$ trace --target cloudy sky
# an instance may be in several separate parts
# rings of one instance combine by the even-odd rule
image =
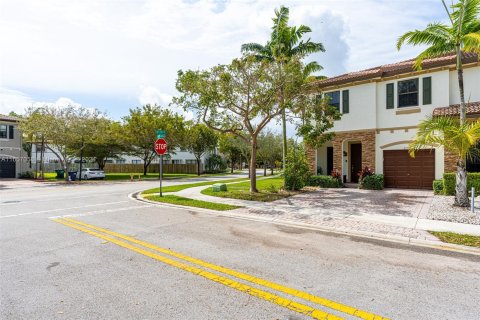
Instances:
[[[312,27],[311,39],[324,43],[327,52],[310,57],[324,66],[323,74],[329,76],[410,58],[419,53],[419,48],[406,48],[398,53],[395,48],[396,37],[409,30],[425,27],[429,21],[445,21],[445,15],[440,0],[308,0],[304,1],[234,0],[51,0],[0,0],[0,113],[23,112],[26,107],[45,103],[76,104],[100,109],[117,120],[127,113],[129,108],[151,103],[166,105],[175,94],[175,80],[178,69],[206,68],[221,63],[228,63],[231,59],[239,56],[241,44],[247,42],[267,42],[274,10],[283,4],[290,8],[291,24],[304,24]]]

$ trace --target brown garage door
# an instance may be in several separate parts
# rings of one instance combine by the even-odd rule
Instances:
[[[389,150],[387,151],[383,151],[384,161],[384,169],[385,186],[395,188],[432,189],[432,183],[435,177],[435,150],[422,150],[415,153],[415,158],[411,158],[406,150]]]

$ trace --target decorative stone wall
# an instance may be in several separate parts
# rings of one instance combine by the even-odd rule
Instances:
[[[445,173],[452,172],[456,172],[456,156],[452,153],[445,150],[444,153],[444,171]]]
[[[342,161],[343,157],[342,150],[342,145],[344,141],[358,142],[362,144],[362,168],[369,166],[374,172],[375,168],[375,130],[367,130],[363,131],[356,131],[348,132],[336,133],[334,138],[332,142],[333,144],[333,167],[341,171],[342,167]]]
[[[308,145],[306,145],[305,148],[306,156],[309,166],[311,173],[315,175],[317,173],[316,170],[316,149],[313,148]]]

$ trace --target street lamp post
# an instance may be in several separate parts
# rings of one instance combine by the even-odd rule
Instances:
[[[79,181],[83,180],[82,179],[82,172],[83,156],[84,141],[83,134],[82,136],[82,142],[80,152],[80,159],[79,176]]]

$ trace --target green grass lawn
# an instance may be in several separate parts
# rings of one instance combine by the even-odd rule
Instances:
[[[131,180],[131,173],[106,173],[106,178],[104,179],[110,181]],[[195,174],[185,174],[163,173],[163,180],[172,180],[177,179],[199,177]],[[145,176],[141,173],[134,173],[134,180],[138,180],[140,174],[141,179],[158,179],[158,173],[149,173]],[[44,172],[44,179],[50,181],[61,181],[65,178],[59,179],[56,178],[56,172]],[[200,177],[210,176],[223,175],[228,175],[228,173],[222,173],[218,174],[206,174]],[[40,173],[38,173],[37,177],[40,177]],[[158,187],[156,191],[158,193]]]
[[[440,239],[441,241],[449,243],[463,245],[467,246],[480,247],[480,236],[461,234],[450,232],[442,232],[430,231],[428,232]]]
[[[219,182],[223,183],[227,183],[247,180],[249,178],[238,178],[234,179],[211,181],[204,182],[194,183],[179,185],[162,187],[162,192],[176,192],[189,188],[203,186],[207,186],[212,185]],[[142,192],[142,194],[146,194],[159,193],[159,188],[152,188],[154,189],[149,189]]]
[[[257,185],[258,193],[250,193],[250,182],[248,181],[242,183],[227,185],[228,191],[224,192],[214,192],[209,188],[202,190],[201,193],[206,195],[220,197],[237,199],[267,202],[278,200],[295,194],[294,192],[288,192],[281,190],[284,183],[283,178],[278,177],[259,180],[257,180]]]
[[[130,173],[106,173],[106,180],[130,180],[131,178]],[[194,177],[197,175],[193,174],[178,174],[164,173],[163,175],[163,179],[165,180],[169,180]],[[138,180],[139,174],[141,179],[158,179],[158,173],[149,173],[145,176],[141,173],[134,173],[134,180]]]
[[[216,203],[186,198],[173,195],[165,195],[162,197],[156,195],[154,196],[145,196],[146,199],[159,202],[179,205],[193,207],[202,208],[220,211],[233,210],[241,207],[238,206],[231,205],[220,203]]]
[[[45,172],[44,175],[44,179],[47,180],[58,180],[60,179],[56,179],[56,173],[54,172]],[[38,179],[40,177],[40,173],[38,173],[37,175]]]

